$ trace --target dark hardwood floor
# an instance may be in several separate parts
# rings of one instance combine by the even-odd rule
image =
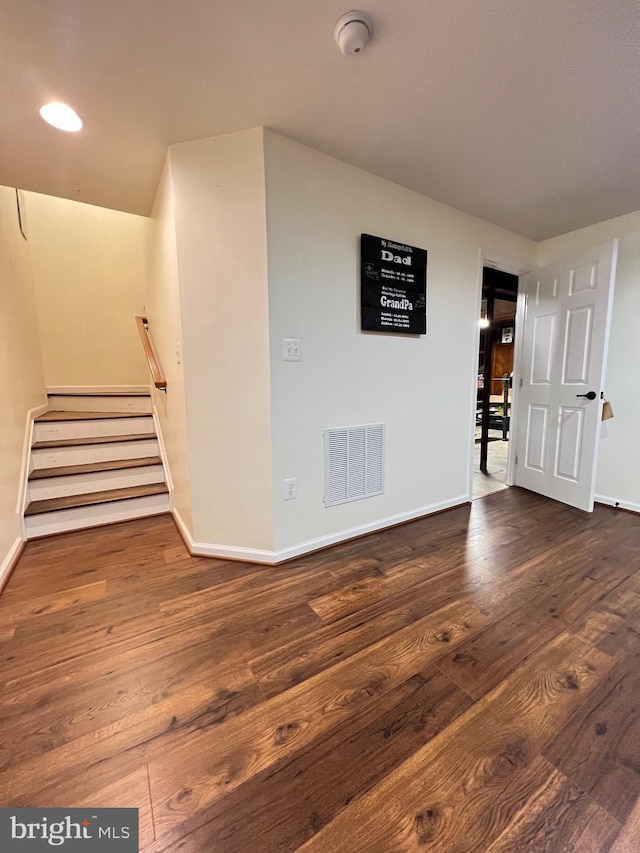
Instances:
[[[168,515],[29,543],[0,601],[0,804],[18,806],[132,806],[140,808],[141,848],[146,853],[284,853],[288,851],[436,851],[463,853],[519,851],[639,853],[640,841],[640,517],[603,507],[588,515],[512,488],[457,509],[271,568],[189,557]]]

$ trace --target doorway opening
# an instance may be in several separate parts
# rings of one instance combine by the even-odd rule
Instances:
[[[477,498],[508,487],[507,474],[511,418],[512,392],[516,328],[516,311],[518,291],[518,276],[490,267],[483,267],[482,296],[479,340],[473,483],[473,499]]]

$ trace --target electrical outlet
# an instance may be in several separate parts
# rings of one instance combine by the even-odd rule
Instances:
[[[284,500],[290,500],[297,499],[298,495],[297,492],[297,488],[298,478],[296,477],[294,478],[289,478],[284,480],[284,485],[285,489],[284,494]]]
[[[283,361],[301,361],[301,343],[299,339],[283,339]]]

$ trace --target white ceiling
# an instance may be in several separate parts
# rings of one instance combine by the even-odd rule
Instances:
[[[167,144],[262,125],[463,210],[538,240],[640,208],[640,2],[636,0],[364,0],[355,7],[369,12],[375,24],[375,38],[360,57],[342,57],[333,41],[333,23],[355,0],[0,0],[0,183],[148,215]],[[86,123],[78,135],[64,134],[45,125],[38,116],[39,105],[54,98],[74,105]]]

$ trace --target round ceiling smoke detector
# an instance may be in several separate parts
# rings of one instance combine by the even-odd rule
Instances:
[[[372,33],[372,24],[370,18],[364,13],[357,11],[351,11],[342,16],[338,21],[334,29],[334,37],[341,52],[345,55],[356,55],[362,52],[370,40]]]

